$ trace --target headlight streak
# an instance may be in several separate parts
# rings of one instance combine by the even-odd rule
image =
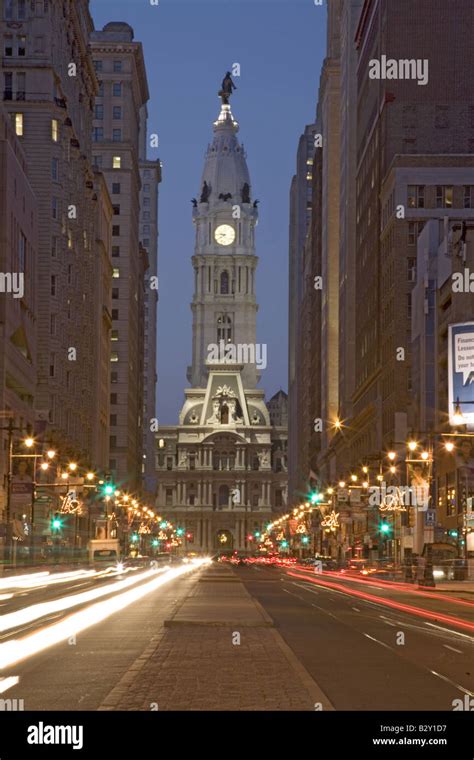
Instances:
[[[33,588],[60,583],[65,583],[74,580],[79,580],[100,577],[105,575],[116,574],[116,567],[110,567],[100,571],[83,569],[75,571],[70,571],[63,573],[57,573],[52,575],[48,572],[43,572],[9,577],[5,578],[0,581],[0,589],[24,589]]]
[[[209,563],[210,559],[204,559],[189,565],[183,566],[169,571],[157,578],[105,601],[94,604],[84,610],[74,613],[63,620],[19,639],[11,640],[0,645],[0,669],[4,669],[23,661],[95,625],[178,577],[188,573],[205,564]]]
[[[103,596],[118,592],[151,576],[156,574],[157,570],[150,570],[139,575],[111,584],[79,593],[67,596],[51,601],[31,605],[23,609],[0,616],[0,631],[3,632],[20,626],[51,614],[69,609],[80,604],[92,601]]]

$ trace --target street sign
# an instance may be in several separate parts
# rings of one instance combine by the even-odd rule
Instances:
[[[429,509],[425,511],[425,526],[434,527],[436,523],[436,510],[432,509]]]

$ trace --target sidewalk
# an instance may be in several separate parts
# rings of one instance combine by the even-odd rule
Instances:
[[[319,702],[325,711],[334,709],[329,701],[277,632],[271,619],[256,600],[249,595],[244,586],[230,568],[211,566],[200,573],[189,595],[150,644],[100,706],[99,710],[225,710],[234,711],[283,710],[314,711]]]
[[[455,594],[460,592],[470,594],[474,594],[474,581],[470,580],[466,581],[456,581],[436,582],[436,586],[434,590],[438,592],[452,593]]]

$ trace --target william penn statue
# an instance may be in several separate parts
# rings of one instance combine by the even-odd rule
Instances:
[[[223,79],[221,89],[218,93],[222,100],[222,104],[229,105],[229,99],[233,92],[233,90],[237,88],[233,81],[231,76],[231,72],[228,71]]]

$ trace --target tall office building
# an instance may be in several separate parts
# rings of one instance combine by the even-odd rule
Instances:
[[[25,434],[27,425],[33,427],[35,419],[34,406],[37,356],[36,343],[36,320],[37,298],[36,276],[37,258],[37,201],[28,178],[26,157],[15,131],[19,117],[14,116],[14,123],[0,102],[0,320],[0,496],[0,523],[4,521],[7,501],[7,477],[9,470],[9,445],[7,428],[11,424],[13,438],[20,438],[22,427]]]
[[[151,498],[155,498],[157,483],[155,458],[154,454],[157,411],[156,389],[157,385],[157,314],[159,293],[158,284],[158,208],[159,184],[162,178],[161,171],[161,163],[159,159],[153,160],[147,158],[147,108],[143,105],[141,115],[140,146],[140,160],[139,164],[141,181],[140,202],[140,240],[148,256],[148,267],[145,273],[144,306],[144,354],[143,427],[143,453],[142,472],[144,493]]]
[[[97,241],[95,232],[97,200],[91,154],[93,103],[98,88],[88,45],[93,26],[86,0],[55,2],[10,0],[3,4],[3,17],[0,24],[3,50],[2,70],[4,106],[10,114],[27,160],[29,181],[36,198],[38,215],[37,298],[37,377],[35,400],[37,422],[47,427],[45,435],[56,443],[63,454],[70,454],[92,464],[94,454],[100,461],[106,452],[94,450],[93,420],[101,414],[91,378],[95,376],[100,340],[94,317]]]
[[[99,85],[95,106],[93,125],[93,149],[95,166],[103,172],[113,204],[112,237],[112,252],[113,274],[112,301],[110,427],[110,470],[117,483],[127,482],[127,487],[134,491],[140,490],[142,482],[143,442],[141,429],[143,418],[144,277],[147,266],[147,252],[140,244],[140,127],[140,114],[149,97],[142,45],[134,39],[133,29],[127,23],[113,22],[91,34],[91,49]]]

